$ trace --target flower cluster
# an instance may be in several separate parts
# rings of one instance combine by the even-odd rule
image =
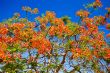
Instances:
[[[29,12],[33,14],[36,14],[40,11],[36,8],[33,9],[33,10],[29,7],[27,6],[23,6],[22,9],[23,10],[27,12]]]
[[[83,10],[79,10],[76,14],[77,16],[84,17],[88,17],[89,13],[88,11]]]
[[[95,8],[103,6],[102,5],[101,1],[100,0],[96,0],[93,4],[94,9]]]
[[[89,60],[91,60],[93,56],[93,55],[90,49],[88,48],[82,50],[81,48],[72,48],[73,58],[85,58]]]
[[[52,46],[49,40],[45,38],[43,33],[42,32],[38,32],[40,33],[33,35],[32,39],[31,40],[32,46],[33,48],[37,48],[38,49],[38,53],[41,54],[43,54],[47,52],[51,52],[50,51],[52,48]]]
[[[106,20],[104,16],[95,16],[94,19],[94,23],[97,25],[102,24],[102,25],[106,24]]]
[[[110,24],[107,24],[106,27],[106,29],[110,30]]]

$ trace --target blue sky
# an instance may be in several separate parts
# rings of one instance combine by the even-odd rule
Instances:
[[[56,13],[57,17],[60,17],[66,15],[72,18],[70,19],[75,22],[77,22],[79,18],[75,15],[76,11],[81,10],[79,9],[84,9],[84,4],[90,3],[94,1],[95,0],[0,0],[0,22],[4,20],[5,19],[12,17],[15,12],[20,12],[22,18],[23,17],[25,16],[25,12],[23,11],[22,10],[22,6],[31,6],[29,7],[33,8],[37,7],[39,10],[39,14],[35,15],[32,15],[32,19],[29,19],[33,21],[35,16],[41,15],[41,13],[45,13],[47,9],[49,11],[54,11]],[[94,12],[93,13],[91,16],[91,17],[95,15],[105,15],[106,11],[105,9],[106,7],[110,7],[110,0],[101,0],[101,1],[103,5],[102,9],[101,7],[100,10],[97,10]],[[110,31],[105,31],[105,29],[103,29],[105,32],[106,33],[110,32]]]
[[[55,11],[58,18],[59,17],[60,17],[64,15],[67,15],[71,17],[73,21],[77,21],[78,19],[79,18],[75,15],[76,11],[82,8],[84,8],[83,5],[89,3],[93,2],[95,0],[0,0],[0,21],[1,21],[10,17],[12,17],[15,12],[20,12],[21,16],[22,16],[26,15],[23,13],[26,13],[21,10],[22,6],[29,6],[33,8],[37,7],[39,10],[40,11],[39,14],[44,13],[47,11],[45,10],[54,11]],[[101,0],[103,4],[103,7],[99,9],[101,10],[94,12],[94,16],[95,15],[99,14],[104,15],[105,12],[104,7],[110,7],[110,0]],[[33,17],[36,17],[37,15],[35,16],[34,14]]]

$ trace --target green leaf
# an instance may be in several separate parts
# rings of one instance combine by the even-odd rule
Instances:
[[[55,64],[49,64],[48,68],[56,68],[57,65]]]

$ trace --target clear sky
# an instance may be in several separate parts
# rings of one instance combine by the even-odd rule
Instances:
[[[75,15],[76,11],[81,10],[79,9],[84,9],[84,4],[90,3],[94,1],[95,0],[0,0],[0,21],[4,21],[2,20],[12,17],[15,12],[20,12],[21,16],[21,17],[25,16],[25,12],[23,11],[22,10],[22,6],[31,6],[29,7],[33,8],[37,7],[39,10],[39,14],[35,15],[32,16],[33,19],[29,19],[32,20],[34,20],[34,17],[35,17],[39,15],[41,15],[41,13],[45,13],[47,11],[45,10],[54,11],[56,13],[57,17],[61,17],[62,16],[67,15],[72,18],[71,19],[71,20],[76,22],[78,21],[78,17]],[[91,16],[91,17],[95,15],[105,15],[106,10],[105,9],[106,7],[110,7],[110,0],[101,0],[101,1],[103,5],[103,7],[98,10],[94,12],[93,13]],[[106,31],[106,33],[110,32],[110,31]]]
[[[55,11],[57,15],[57,17],[59,17],[63,15],[67,15],[73,18],[71,19],[74,21],[78,20],[77,19],[77,17],[75,15],[76,11],[82,8],[84,8],[83,5],[94,1],[95,0],[0,0],[0,21],[1,21],[8,18],[13,16],[13,13],[18,12],[22,13],[21,14],[22,17],[24,14],[25,13],[21,10],[22,6],[29,6],[33,8],[37,7],[39,9],[40,13],[45,13],[47,9],[48,10],[51,11]],[[101,0],[103,4],[103,7],[99,10],[101,11],[96,11],[95,15],[96,13],[100,14],[104,14],[105,13],[104,8],[105,7],[110,7],[110,0]],[[33,18],[35,16],[34,14]]]

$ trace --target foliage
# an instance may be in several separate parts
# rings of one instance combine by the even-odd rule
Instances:
[[[39,12],[37,8],[32,9],[29,7],[25,6],[21,8],[26,12],[26,18],[21,18],[19,13],[15,13],[13,17],[5,21],[0,23],[0,59],[1,69],[3,73],[7,72],[10,73],[35,73],[33,72],[40,73],[57,73],[61,71],[65,73],[72,73],[76,72],[76,71],[81,73],[84,69],[87,72],[91,71],[90,70],[95,72],[96,73],[101,73],[105,71],[110,73],[110,67],[108,66],[110,62],[110,47],[105,40],[105,39],[106,38],[110,38],[110,32],[105,38],[104,35],[103,32],[99,31],[99,30],[98,26],[103,25],[101,26],[106,26],[107,30],[110,30],[110,26],[109,22],[107,25],[107,19],[110,19],[110,8],[106,8],[107,12],[104,16],[95,16],[91,18],[88,16],[92,13],[91,12],[84,10],[80,10],[75,14],[80,17],[80,21],[78,23],[70,21],[70,17],[66,16],[59,18],[57,18],[55,13],[53,12],[48,11],[44,14],[41,16],[37,16],[33,22],[28,20],[27,13],[37,14]],[[86,8],[91,8],[95,9],[102,6],[102,4],[100,0],[96,0],[96,1],[92,3],[87,5]],[[29,53],[24,55],[23,56],[24,53]],[[105,62],[107,64],[102,64]],[[104,67],[104,69],[101,68]]]

